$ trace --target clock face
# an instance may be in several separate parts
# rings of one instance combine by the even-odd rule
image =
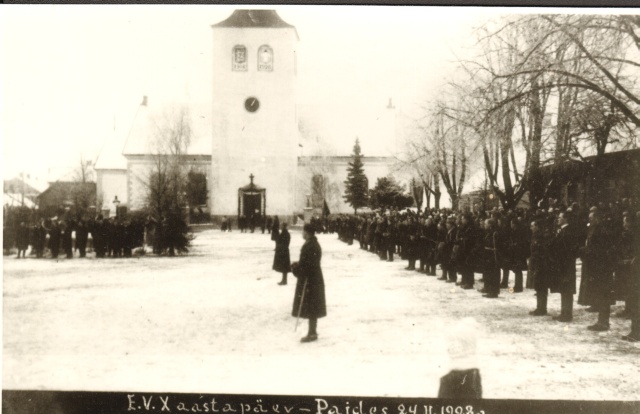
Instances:
[[[245,109],[250,112],[256,112],[259,108],[260,104],[257,98],[253,97],[250,97],[245,100]]]

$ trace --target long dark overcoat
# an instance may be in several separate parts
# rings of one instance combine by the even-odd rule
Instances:
[[[635,239],[634,232],[630,229],[623,229],[619,241],[617,251],[617,261],[615,273],[614,284],[615,298],[618,300],[625,300],[631,297],[630,294],[634,288],[633,281],[633,271],[638,271],[638,262],[636,258],[638,248]]]
[[[550,243],[549,252],[548,272],[551,292],[555,293],[576,294],[576,268],[577,246],[577,238],[572,225],[567,225],[558,232]]]
[[[287,272],[291,272],[291,266],[289,249],[290,241],[290,234],[287,229],[283,229],[276,239],[276,245],[273,265],[272,269],[279,273]]]
[[[548,258],[549,252],[548,248],[549,242],[549,237],[542,229],[537,232],[532,234],[530,248],[529,269],[527,277],[527,284],[529,284],[529,280],[531,280],[531,287],[535,289],[538,292],[547,292],[551,285],[548,270]]]
[[[613,237],[611,233],[604,224],[591,224],[587,231],[587,236],[582,254],[582,270],[580,288],[578,303],[581,305],[597,305],[603,300],[613,301],[614,297],[613,293],[614,289],[613,278],[614,262],[612,259],[612,246],[614,242]]]
[[[312,236],[302,246],[298,265],[294,267],[294,274],[297,278],[295,293],[292,312],[292,316],[296,317],[299,315],[303,318],[320,318],[326,316],[326,307],[325,292],[323,276],[320,264],[321,261],[322,251],[316,237]],[[306,281],[306,287],[303,300],[302,297]],[[302,307],[300,310],[301,298],[302,300]]]
[[[273,221],[271,229],[271,240],[276,241],[278,240],[279,228],[280,224],[279,222],[279,218],[276,216]]]
[[[29,227],[20,225],[17,229],[16,232],[16,244],[18,249],[21,250],[25,250],[28,248],[29,244]]]
[[[531,241],[531,234],[525,227],[519,227],[513,231],[513,228],[509,234],[509,242],[508,251],[509,259],[508,261],[510,270],[515,271],[522,271],[527,270],[527,258],[529,257]]]
[[[473,272],[474,268],[473,263],[470,259],[471,251],[472,253],[476,239],[475,230],[470,223],[457,228],[453,251],[452,252],[452,259],[454,262],[455,269],[460,272]]]

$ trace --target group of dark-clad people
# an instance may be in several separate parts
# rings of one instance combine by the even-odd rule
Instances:
[[[487,298],[498,298],[502,289],[508,289],[510,272],[515,274],[515,282],[509,293],[520,293],[526,288],[536,290],[537,307],[529,313],[533,316],[543,316],[547,314],[548,293],[561,293],[561,312],[552,319],[562,322],[572,322],[574,294],[578,293],[578,304],[588,306],[587,311],[599,313],[597,322],[587,328],[594,331],[605,331],[609,329],[611,305],[620,300],[625,302],[625,308],[619,316],[632,318],[632,332],[622,338],[629,341],[640,341],[639,301],[640,279],[637,258],[640,242],[639,229],[640,209],[628,198],[618,203],[606,205],[602,203],[582,211],[576,203],[567,208],[556,204],[546,209],[506,211],[497,209],[491,211],[458,213],[448,210],[427,210],[420,213],[389,209],[362,215],[341,215],[313,221],[319,231],[338,234],[340,239],[348,244],[358,241],[361,249],[377,254],[380,260],[393,261],[396,256],[408,261],[407,271],[415,271],[436,277],[437,266],[442,270],[438,280],[458,285],[464,289],[474,289],[475,273],[481,273],[483,285],[479,290]],[[580,285],[577,285],[577,259],[582,263]],[[526,284],[523,277],[523,271],[527,271]]]
[[[43,219],[29,226],[25,222],[21,222],[15,232],[15,244],[18,250],[17,258],[25,257],[30,245],[36,258],[50,257],[56,259],[62,255],[68,259],[73,258],[76,251],[81,259],[86,257],[88,251],[94,250],[96,258],[111,257],[131,257],[133,249],[138,246],[143,246],[145,226],[137,224],[129,220],[113,217],[105,219],[101,214],[94,219],[53,218]]]

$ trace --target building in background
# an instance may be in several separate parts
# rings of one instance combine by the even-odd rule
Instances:
[[[342,199],[350,153],[335,153],[321,136],[332,135],[331,126],[337,124],[336,115],[313,105],[303,106],[298,104],[296,91],[297,63],[296,47],[299,41],[295,27],[285,22],[272,10],[236,10],[229,18],[212,26],[213,36],[212,103],[187,106],[191,125],[191,141],[183,157],[185,168],[194,182],[205,183],[207,196],[204,208],[214,217],[246,215],[277,215],[289,219],[318,201],[319,194],[332,213],[348,213],[353,211]],[[116,134],[108,140],[96,162],[98,204],[105,213],[113,210],[112,201],[116,198],[133,211],[146,205],[147,185],[153,165],[154,141],[160,114],[145,97],[137,110],[130,130]],[[372,130],[383,134],[384,149],[377,148],[372,154],[363,143],[364,168],[371,187],[379,177],[395,174],[394,159],[391,155],[396,146],[395,109],[390,101],[380,104],[380,112],[370,121]],[[356,117],[351,113],[343,113],[342,117]]]

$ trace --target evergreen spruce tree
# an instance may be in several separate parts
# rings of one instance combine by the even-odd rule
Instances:
[[[368,181],[366,176],[364,173],[361,150],[358,137],[356,139],[355,144],[353,149],[352,158],[347,169],[347,179],[345,182],[345,193],[343,197],[346,202],[354,208],[354,212],[357,213],[358,208],[364,207],[368,205]]]

